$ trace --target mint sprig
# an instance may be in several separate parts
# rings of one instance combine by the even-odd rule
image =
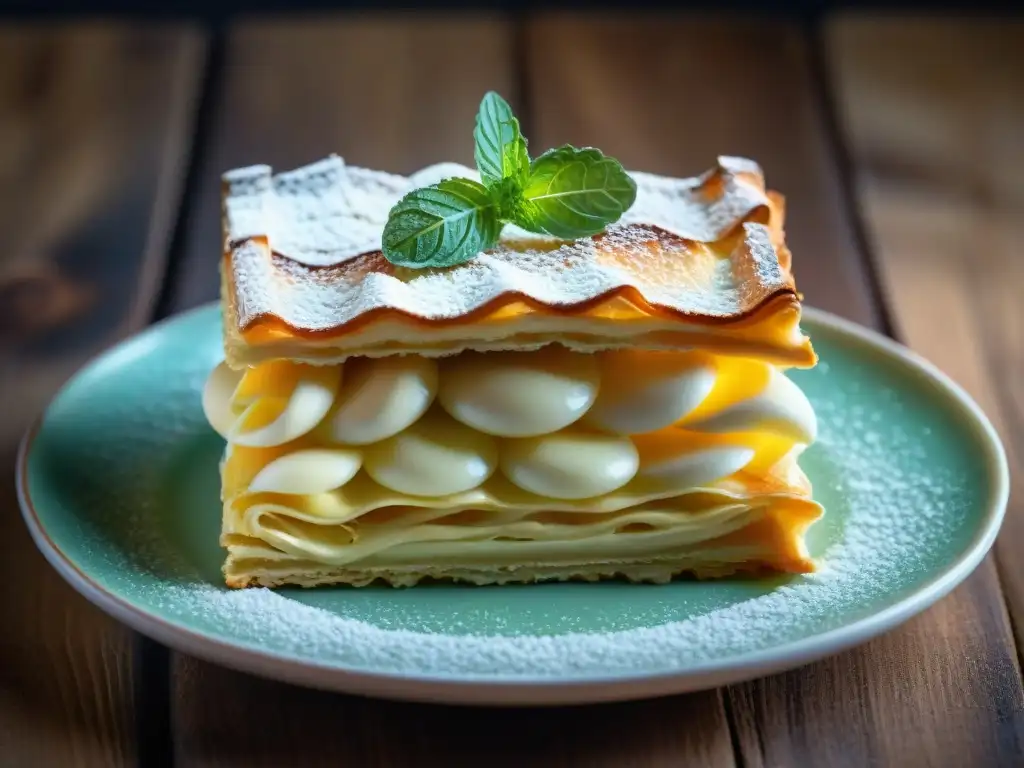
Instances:
[[[526,141],[521,132],[519,123],[507,102],[495,92],[488,92],[481,102],[477,116],[474,133],[475,147],[475,162],[485,185],[494,186],[508,179],[524,185],[529,175],[530,163]]]
[[[636,184],[619,163],[593,148],[578,149],[568,145],[547,151],[530,162],[527,142],[509,105],[495,92],[487,92],[481,103],[474,130],[475,160],[483,183],[456,177],[409,193],[392,208],[381,239],[384,256],[395,265],[414,268],[455,266],[496,245],[504,223],[513,223],[526,230],[562,239],[575,239],[596,234],[619,219],[636,199]]]
[[[567,145],[545,152],[532,162],[530,175],[523,191],[521,202],[513,221],[529,231],[546,233],[561,239],[575,239],[601,232],[607,224],[618,220],[633,203],[636,195],[636,185],[616,160],[605,156],[595,148],[579,149]]]
[[[412,267],[445,266],[464,262],[497,242],[501,229],[497,205],[485,186],[471,179],[451,178],[431,186],[415,190],[407,195],[391,210],[383,237],[385,257],[397,265]]]

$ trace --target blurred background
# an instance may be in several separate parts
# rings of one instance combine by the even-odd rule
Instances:
[[[1024,22],[995,3],[723,0],[699,3],[508,2],[398,4],[283,0],[0,0],[0,764],[7,745],[17,765],[120,764],[124,755],[162,755],[169,738],[205,765],[201,752],[214,743],[263,743],[259,723],[246,714],[254,682],[139,641],[70,592],[32,547],[19,516],[10,469],[18,440],[55,391],[88,357],[151,322],[216,298],[220,242],[219,175],[230,167],[267,162],[280,171],[337,152],[351,163],[404,173],[444,159],[472,163],[472,116],[488,88],[512,102],[533,147],[593,144],[638,170],[685,177],[702,173],[719,154],[748,155],[763,166],[769,186],[787,196],[787,237],[807,302],[895,336],[942,367],[970,390],[1001,429],[1012,457],[1024,455]],[[816,718],[833,703],[877,696],[883,713],[866,730],[900,724],[850,764],[917,764],[898,759],[916,748],[911,733],[944,733],[964,744],[1007,744],[1005,722],[974,708],[957,729],[945,729],[949,701],[990,702],[1012,668],[1005,611],[1024,623],[1024,571],[1017,555],[1024,540],[1012,508],[997,553],[1001,579],[974,580],[956,607],[960,634],[923,621],[885,643],[928,645],[909,652],[942,672],[912,685],[889,684],[891,670],[908,666],[862,658],[858,670],[800,678],[799,696],[780,687],[762,691],[764,712],[805,701],[795,721],[760,722],[776,739],[821,743]],[[338,729],[325,698],[281,686],[262,694],[273,710],[262,718],[297,736],[319,723],[316,739]],[[843,722],[865,716],[866,707],[837,716]]]
[[[962,9],[974,12],[987,8],[997,11],[1007,7],[1004,3],[951,0],[887,2],[883,0],[730,0],[695,2],[645,0],[641,2],[565,0],[550,2],[535,0],[512,2],[508,0],[456,0],[413,3],[390,0],[303,0],[299,2],[284,0],[185,0],[142,3],[129,0],[90,0],[84,3],[73,0],[4,0],[0,5],[0,10],[26,14],[60,13],[65,14],[126,13],[143,16],[188,16],[214,18],[240,13],[280,12],[285,13],[329,11],[402,9],[407,10],[493,10],[518,11],[533,10],[643,8],[666,10],[705,11],[752,11],[761,13],[808,14],[837,9],[861,9],[883,11],[919,10],[927,13]]]

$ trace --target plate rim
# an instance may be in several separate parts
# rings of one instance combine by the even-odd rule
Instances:
[[[54,569],[88,601],[127,626],[174,649],[232,669],[311,688],[390,699],[436,703],[506,706],[546,706],[630,700],[705,690],[793,669],[861,644],[896,627],[945,597],[978,567],[995,542],[1006,513],[1009,494],[1009,469],[1005,450],[993,424],[972,397],[938,367],[909,348],[873,330],[826,311],[804,305],[803,318],[836,333],[851,337],[921,374],[959,407],[968,425],[986,445],[985,465],[993,491],[978,531],[959,556],[918,588],[884,609],[822,633],[724,659],[713,659],[668,671],[561,679],[554,677],[413,674],[353,669],[337,662],[323,662],[218,637],[162,617],[99,585],[48,536],[28,492],[28,462],[34,440],[51,403],[83,372],[139,336],[197,314],[211,311],[219,305],[213,301],[171,316],[115,343],[83,364],[54,395],[20,441],[16,463],[16,491],[21,512],[34,543]]]

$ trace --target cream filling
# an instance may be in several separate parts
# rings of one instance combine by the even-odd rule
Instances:
[[[271,447],[287,443],[312,431],[325,417],[334,403],[342,374],[341,367],[332,366],[322,367],[279,362],[272,362],[258,368],[249,370],[240,380],[231,396],[229,408],[238,415],[224,436],[235,445],[250,447]],[[210,410],[219,413],[224,407],[219,404],[211,404]],[[215,400],[216,392],[209,392],[209,400]],[[218,379],[227,378],[222,374],[218,374]],[[224,388],[219,381],[218,388]]]
[[[804,394],[774,365],[750,359],[725,358],[705,352],[643,353],[620,351],[581,355],[556,346],[532,353],[468,354],[439,362],[413,356],[351,360],[343,365],[318,367],[284,362],[264,363],[239,375],[222,365],[212,372],[203,394],[203,408],[211,425],[229,440],[229,463],[242,468],[225,507],[224,533],[256,537],[296,557],[338,565],[369,558],[392,564],[420,557],[459,558],[508,552],[516,558],[545,557],[553,551],[569,556],[622,554],[624,545],[645,552],[719,537],[756,519],[766,499],[778,497],[818,508],[796,493],[750,495],[738,473],[753,464],[760,473],[784,456],[791,461],[816,435],[816,418]],[[721,494],[720,505],[692,509],[692,498],[707,493]],[[770,450],[773,461],[759,464],[758,450]]]
[[[500,467],[505,477],[521,488],[536,495],[553,499],[582,499],[602,496],[621,488],[635,476],[639,467],[639,458],[636,446],[627,436],[593,433],[571,430],[564,430],[553,434],[537,437],[504,440],[501,447]]]
[[[631,435],[653,432],[675,424],[700,405],[711,392],[716,382],[717,374],[712,355],[697,351],[671,352],[649,352],[634,350],[616,350],[597,355],[601,368],[601,385],[598,397],[583,419],[587,424],[603,431]]]
[[[473,489],[479,486],[493,474],[498,461],[498,446],[494,438],[457,422],[442,411],[432,411],[407,429],[385,441],[368,447],[365,453],[366,468],[369,475],[381,485],[394,491],[416,496],[443,496]]]
[[[240,379],[222,364],[211,374],[202,400],[209,423],[235,445],[246,447],[277,447],[315,431],[316,441],[352,452],[343,460],[358,468],[360,451],[368,472],[383,486],[414,496],[439,496],[479,486],[499,465],[507,477],[528,491],[553,498],[584,498],[608,493],[630,481],[637,472],[665,477],[677,470],[685,474],[697,466],[731,475],[753,458],[754,442],[744,445],[744,435],[773,435],[796,444],[813,442],[817,428],[813,409],[799,388],[774,366],[746,359],[737,365],[697,352],[637,354],[629,351],[582,355],[556,347],[533,353],[467,354],[442,362],[438,373],[435,361],[412,357],[352,361],[343,367],[269,363],[248,371]],[[260,481],[259,490],[290,493],[306,484],[298,474],[347,482],[355,475],[337,468],[340,454],[323,451],[277,467]],[[731,436],[728,445],[689,444],[672,426],[694,433]]]
[[[262,468],[250,482],[248,489],[249,493],[272,492],[296,495],[310,495],[328,492],[346,484],[356,475],[362,464],[362,455],[358,451],[344,448],[319,448],[298,450],[275,459]]]
[[[457,420],[484,433],[504,437],[530,437],[550,434],[571,425],[582,417],[594,403],[601,379],[596,356],[571,352],[559,347],[550,346],[533,352],[465,353],[443,360],[439,397],[441,405]]]
[[[381,358],[354,358],[346,364],[344,381],[336,399],[336,407],[320,428],[325,439],[333,442],[352,445],[370,444],[389,438],[410,427],[426,412],[437,394],[438,382],[437,364],[435,360],[412,355]]]

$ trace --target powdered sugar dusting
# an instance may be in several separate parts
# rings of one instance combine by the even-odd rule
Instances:
[[[216,310],[182,319],[180,333],[157,354],[138,355],[59,402],[41,439],[51,462],[77,505],[85,505],[81,525],[57,543],[85,564],[103,562],[105,571],[118,574],[108,588],[152,612],[231,642],[294,658],[351,669],[417,675],[565,678],[677,670],[767,649],[834,629],[888,606],[939,572],[966,549],[981,524],[978,508],[986,485],[981,445],[943,398],[894,365],[818,326],[810,330],[824,365],[792,375],[816,407],[820,438],[801,460],[827,513],[811,530],[810,546],[821,567],[815,575],[770,581],[679,583],[664,586],[564,585],[483,588],[453,587],[366,591],[227,590],[217,578],[219,509],[215,467],[220,445],[205,426],[198,398],[204,375],[221,352]],[[167,466],[184,460],[199,461],[209,480],[208,497],[173,499],[200,478],[195,466]],[[440,615],[431,632],[423,615]],[[588,609],[604,618],[588,619]]]
[[[457,176],[480,180],[478,171],[456,163],[439,163],[417,171],[408,177],[347,165],[341,157],[333,155],[321,161],[274,175],[271,166],[257,165],[229,171],[223,175],[225,228],[227,243],[257,236],[267,236],[274,251],[309,266],[332,266],[367,252],[380,249],[381,235],[391,207],[411,190]],[[637,184],[637,200],[620,220],[620,224],[652,224],[694,242],[713,242],[723,236],[754,211],[769,205],[760,166],[744,158],[720,157],[717,167],[698,177],[679,179],[641,172],[629,172]],[[504,237],[530,236],[524,230],[509,226]]]
[[[225,175],[225,226],[239,326],[245,328],[259,315],[274,315],[295,328],[323,330],[340,326],[374,309],[391,308],[429,319],[455,318],[508,293],[520,293],[551,306],[574,306],[618,288],[635,287],[649,302],[690,314],[724,317],[748,311],[772,293],[791,286],[788,272],[781,266],[768,221],[771,207],[759,166],[748,160],[721,157],[716,167],[698,178],[676,179],[636,172],[637,202],[604,236],[562,243],[507,226],[501,244],[464,264],[444,270],[399,271],[379,256],[381,235],[391,206],[409,190],[451,176],[477,176],[473,170],[454,164],[437,164],[405,177],[348,166],[337,156],[309,166],[274,176],[267,165],[238,169]],[[742,224],[744,238],[720,254],[698,245],[717,242]]]
[[[955,494],[962,478],[933,473],[928,467],[927,435],[874,427],[869,411],[838,397],[817,403],[822,426],[818,447],[819,461],[838,469],[833,490],[844,499],[845,509],[831,509],[828,514],[845,515],[843,535],[821,555],[821,571],[798,579],[762,595],[679,621],[609,633],[572,632],[556,635],[454,635],[383,628],[296,601],[288,594],[262,589],[231,591],[202,584],[173,588],[164,594],[165,608],[185,606],[188,612],[202,614],[210,623],[231,625],[232,633],[298,656],[337,661],[359,668],[423,675],[453,674],[516,677],[558,677],[683,667],[718,657],[736,655],[779,643],[803,632],[807,622],[828,621],[829,614],[868,599],[891,579],[894,561],[907,568],[930,544],[921,534],[930,530],[931,517],[942,517],[942,499]],[[889,460],[895,450],[908,458],[897,465]],[[904,516],[913,514],[918,521],[907,526]]]
[[[621,287],[633,286],[652,303],[699,315],[717,317],[742,314],[790,284],[778,264],[766,226],[745,223],[747,237],[728,260],[709,254],[686,254],[679,246],[663,242],[660,233],[643,225],[610,227],[599,241],[587,239],[549,249],[524,250],[494,249],[459,267],[457,279],[450,270],[425,270],[409,277],[365,268],[362,262],[309,272],[305,265],[272,257],[258,241],[245,241],[236,247],[232,260],[239,326],[244,327],[260,314],[272,313],[294,327],[318,330],[333,328],[380,307],[388,307],[421,317],[437,319],[463,316],[505,293],[518,292],[550,306],[571,306]]]

